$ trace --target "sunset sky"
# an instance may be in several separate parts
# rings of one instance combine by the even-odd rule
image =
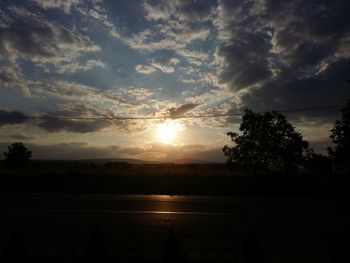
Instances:
[[[238,131],[241,117],[166,119],[173,117],[241,113],[246,107],[256,111],[284,110],[343,105],[350,97],[350,86],[347,80],[350,76],[350,0],[226,0],[171,1],[127,0],[123,1],[81,0],[43,0],[9,1],[0,1],[0,142],[1,158],[9,143],[23,141],[33,152],[33,159],[131,158],[160,161],[188,158],[213,161],[225,161],[221,148],[230,143],[227,131]],[[339,115],[339,109],[287,113],[287,117],[317,151],[330,145],[329,132]],[[148,120],[30,119],[24,117],[160,117],[165,119]]]

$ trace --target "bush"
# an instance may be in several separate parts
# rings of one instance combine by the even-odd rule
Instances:
[[[23,166],[27,164],[32,155],[32,152],[27,149],[24,145],[24,144],[20,142],[18,143],[14,143],[9,146],[8,147],[8,152],[4,152],[5,157],[5,161],[12,166]]]

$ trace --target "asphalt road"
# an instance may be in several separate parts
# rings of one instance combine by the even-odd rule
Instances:
[[[335,247],[347,245],[347,237],[350,232],[350,214],[348,200],[328,198],[299,198],[219,197],[171,196],[155,195],[89,195],[47,194],[0,194],[0,252],[5,251],[13,239],[21,240],[15,244],[21,244],[23,250],[32,255],[47,255],[72,256],[83,258],[96,232],[108,255],[121,255],[125,258],[138,256],[152,259],[161,258],[170,228],[172,228],[179,243],[181,252],[188,258],[210,262],[214,259],[218,261],[233,260],[239,256],[247,240],[255,239],[263,254],[273,257],[289,257],[297,259],[316,260],[330,256]]]

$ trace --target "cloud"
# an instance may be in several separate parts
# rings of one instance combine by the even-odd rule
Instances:
[[[273,50],[286,65],[295,69],[309,67],[318,67],[321,62],[325,59],[331,59],[339,48],[341,43],[345,41],[349,42],[350,19],[346,10],[350,8],[350,1],[314,1],[308,6],[305,2],[299,1],[294,1],[288,4],[283,2],[278,4],[271,1],[261,1],[261,8],[263,11],[261,20],[274,28],[273,34]]]
[[[312,75],[320,71],[324,66],[348,56],[344,49],[344,44],[349,42],[350,19],[346,11],[350,6],[349,1],[313,1],[308,4],[304,1],[296,1],[281,2],[269,0],[243,1],[234,1],[222,0],[219,4],[217,17],[214,23],[217,29],[220,43],[216,55],[220,73],[219,77],[221,82],[227,85],[228,89],[235,91],[255,86],[264,85],[265,82],[273,83],[273,78],[289,80]]]
[[[57,71],[59,73],[73,73],[81,71],[86,71],[90,70],[94,68],[106,68],[106,64],[102,62],[102,61],[98,59],[98,60],[93,59],[87,61],[83,64],[75,62],[75,63],[70,62],[64,63],[62,63]]]
[[[90,108],[83,105],[66,105],[55,111],[47,113],[43,117],[37,125],[48,132],[61,132],[88,133],[100,131],[104,129],[115,125],[119,131],[124,130],[128,130],[129,126],[128,122],[124,121],[100,119],[97,118],[102,117],[114,117],[113,111],[109,111],[103,108]],[[87,119],[92,117],[98,119]]]
[[[269,82],[257,89],[253,89],[242,97],[242,104],[246,107],[251,108],[257,111],[290,109],[328,106],[345,104],[347,99],[350,98],[350,89],[347,80],[348,73],[350,72],[350,60],[342,60],[333,63],[317,75],[298,79],[294,79],[287,81],[283,78]],[[324,119],[328,118],[333,119],[338,115],[339,110],[325,110],[327,111],[303,112],[298,112],[295,117],[301,118],[306,116]]]
[[[154,72],[158,70],[164,73],[172,73],[176,70],[174,66],[180,63],[180,59],[173,57],[158,57],[156,58],[151,59],[150,65],[137,65],[135,68],[136,71],[143,74],[149,74]]]
[[[148,28],[143,31],[134,34],[126,40],[132,48],[150,51],[165,49],[176,51],[189,45],[195,41],[205,41],[210,34],[211,28],[208,24],[210,24],[210,18],[215,14],[214,9],[205,1],[171,1],[159,0],[151,3],[149,1],[145,1],[143,7],[144,7],[145,17],[151,24]]]
[[[64,132],[83,133],[87,133],[96,132],[102,130],[102,129],[107,127],[110,125],[106,125],[103,121],[86,121],[82,120],[58,119],[48,119],[46,120],[41,122],[38,126],[43,129],[50,133],[55,132],[61,132],[66,131]],[[57,114],[57,111],[53,113]]]
[[[67,100],[70,100],[75,102],[79,101],[94,105],[98,104],[103,105],[104,103],[107,107],[108,104],[118,103],[126,105],[132,105],[136,102],[127,99],[119,91],[107,90],[103,90],[87,85],[79,83],[62,80],[51,80],[48,85],[44,88],[36,91],[43,94],[49,94],[61,97]]]
[[[39,6],[45,9],[62,9],[65,13],[69,13],[72,7],[77,6],[83,2],[80,0],[30,0]]]
[[[86,18],[89,18],[97,21],[102,24],[104,28],[108,31],[111,36],[116,37],[121,37],[116,27],[110,20],[108,17],[106,9],[102,5],[102,1],[90,0],[86,1],[78,0],[30,0],[42,8],[47,9],[61,9],[64,13],[68,14],[74,9]]]
[[[175,16],[179,21],[196,21],[203,22],[207,21],[211,18],[213,14],[213,10],[212,5],[208,4],[208,2],[204,0],[194,1],[184,1],[180,0],[174,1],[159,0],[150,4],[149,2],[145,2],[143,6],[146,14],[145,18],[151,21],[166,21],[170,19]]]
[[[254,17],[241,18],[245,15],[241,14],[249,3],[243,1],[236,5],[222,0],[220,8],[220,13],[216,22],[219,32],[220,44],[215,55],[221,59],[217,62],[220,68],[220,73],[219,78],[221,83],[227,84],[230,90],[235,91],[246,88],[265,80],[272,76],[269,62],[270,52],[269,54],[270,44],[270,40],[267,32],[263,32],[249,24],[255,24]]]
[[[19,89],[22,95],[28,97],[32,96],[31,95],[30,86],[31,86],[38,84],[34,82],[29,80],[25,79],[22,74],[18,73],[16,69],[9,67],[1,67],[0,65],[0,84],[7,88],[14,89]]]
[[[188,61],[190,63],[199,66],[203,64],[209,57],[208,53],[197,50],[180,49],[178,50],[177,51],[177,55],[185,57]]]
[[[177,108],[168,108],[169,118],[176,118],[181,117],[187,112],[193,109],[197,106],[199,105],[195,104],[187,103],[189,104],[184,104]]]
[[[127,87],[121,88],[118,90],[122,97],[128,101],[135,101],[134,105],[136,103],[138,103],[143,101],[146,99],[147,99],[153,95],[153,93],[150,89],[142,87],[137,87],[129,86],[131,87]]]
[[[29,141],[35,139],[36,139],[36,137],[28,136],[21,134],[13,134],[15,135],[11,135],[11,138],[16,140],[25,141]]]
[[[78,7],[77,10],[79,12],[86,17],[91,18],[101,23],[105,29],[112,37],[123,39],[120,35],[117,28],[114,24],[108,17],[107,12],[107,10],[102,6],[100,1],[96,1],[92,0],[91,2],[84,6]]]
[[[131,133],[143,131],[148,129],[148,125],[141,121],[114,119],[113,118],[118,116],[115,112],[102,106],[93,108],[84,105],[74,104],[69,104],[67,105],[61,105],[57,110],[41,114],[35,114],[33,118],[29,118],[27,114],[16,111],[10,111],[2,109],[0,111],[0,126],[9,125],[24,124],[38,127],[50,133],[66,132],[77,133],[88,133],[104,131],[111,129],[115,132],[122,133]],[[118,115],[122,117],[126,115]]]
[[[152,66],[148,65],[137,65],[136,64],[135,69],[138,73],[145,74],[150,74],[158,70]]]
[[[151,62],[151,65],[155,68],[165,73],[173,73],[175,70],[174,66],[180,63],[180,60],[176,58],[172,57],[159,57],[157,58],[153,58]]]
[[[4,109],[0,109],[0,127],[6,125],[10,125],[27,123],[29,120],[27,117],[27,115],[21,112],[15,111],[9,111]]]
[[[0,27],[0,56],[12,63],[16,63],[20,59],[28,60],[41,67],[48,70],[47,66],[50,65],[59,71],[62,64],[66,65],[73,61],[81,55],[85,53],[100,51],[100,47],[94,44],[89,38],[67,28],[53,21],[50,21],[40,15],[31,13],[20,7],[12,6],[8,8],[10,18],[6,27]]]

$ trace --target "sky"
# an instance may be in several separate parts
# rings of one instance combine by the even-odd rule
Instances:
[[[227,132],[238,131],[241,120],[240,116],[228,117],[174,119],[170,117],[242,113],[245,107],[258,112],[344,105],[350,97],[350,86],[347,81],[350,77],[350,1],[346,0],[175,0],[117,0],[41,0],[13,1],[1,0],[0,5],[0,149],[3,153],[10,143],[21,141],[32,151],[34,159],[128,158],[167,162],[187,158],[219,162],[226,161],[221,148],[230,142]],[[316,151],[324,151],[331,143],[329,135],[336,119],[340,118],[339,109],[287,113],[287,118]],[[131,120],[105,119],[72,119],[68,118],[115,117],[159,117],[160,119]]]

